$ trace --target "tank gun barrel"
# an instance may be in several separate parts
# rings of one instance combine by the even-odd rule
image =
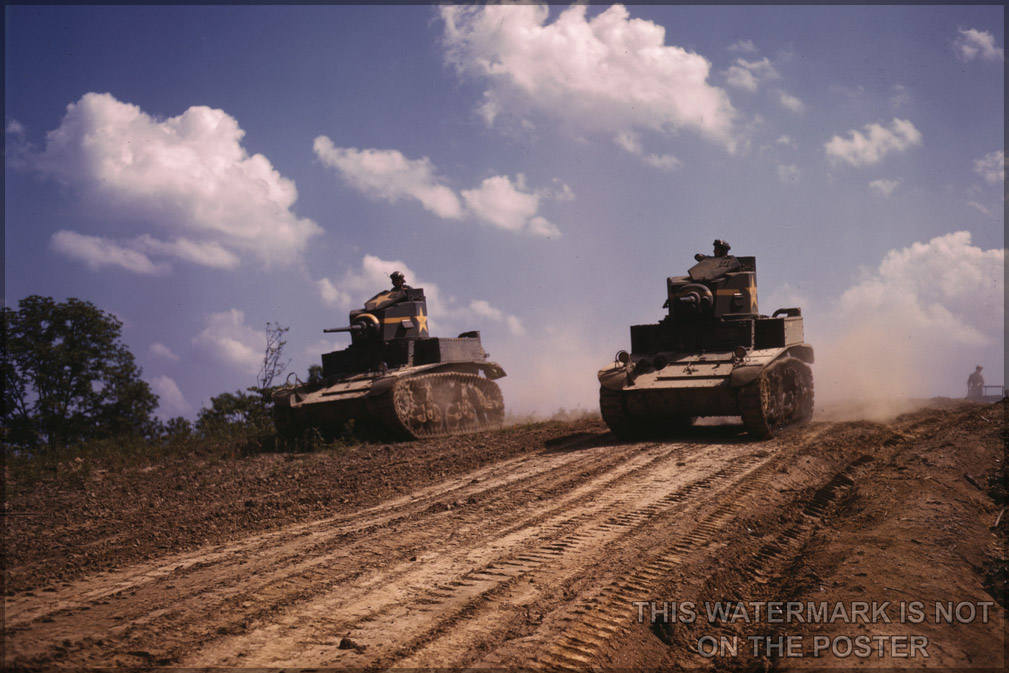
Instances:
[[[356,333],[364,331],[366,329],[366,325],[360,323],[356,323],[349,326],[334,328],[327,328],[323,330],[323,333],[332,333],[349,332]]]

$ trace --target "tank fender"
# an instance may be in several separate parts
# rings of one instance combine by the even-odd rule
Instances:
[[[496,363],[487,361],[489,362],[479,363],[477,366],[481,369],[484,376],[491,380],[495,380],[506,376],[506,372],[501,366]]]
[[[759,364],[745,365],[735,367],[730,375],[729,385],[733,388],[741,387],[755,380],[766,367],[784,357],[794,357],[808,364],[812,364],[814,360],[813,348],[807,344],[802,344],[782,349]]]
[[[452,371],[476,374],[481,373],[487,378],[491,380],[495,380],[506,376],[504,369],[497,363],[489,361],[482,361],[478,362],[450,362],[435,364],[431,372]]]
[[[627,374],[627,369],[624,365],[620,364],[598,371],[598,378],[602,387],[611,390],[618,391],[624,388],[629,382]]]
[[[805,344],[789,347],[787,354],[796,358],[808,364],[814,364],[814,352],[812,346]]]
[[[398,377],[394,376],[386,376],[375,381],[367,392],[367,397],[374,397],[382,394],[389,390],[397,381]]]
[[[380,378],[374,381],[367,393],[368,398],[381,395],[389,390],[399,378],[423,373],[427,374],[448,371],[471,373],[483,373],[488,379],[495,380],[507,375],[501,366],[494,362],[488,361],[480,362],[456,362],[436,363],[403,369],[391,375]]]
[[[730,387],[735,388],[741,387],[751,382],[757,378],[766,365],[749,365],[737,367],[730,373]]]

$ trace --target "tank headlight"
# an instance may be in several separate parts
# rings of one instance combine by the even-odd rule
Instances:
[[[625,365],[629,362],[630,358],[630,354],[625,350],[621,350],[616,353],[615,357],[615,361]]]
[[[654,359],[654,366],[656,370],[660,370],[664,368],[668,363],[667,359],[661,355],[657,355]]]
[[[746,356],[747,352],[746,348],[742,346],[737,346],[733,352],[735,359],[742,359]]]

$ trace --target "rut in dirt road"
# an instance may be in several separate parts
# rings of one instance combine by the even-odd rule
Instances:
[[[250,665],[297,666],[309,661],[333,661],[349,667],[464,665],[485,639],[493,639],[501,597],[520,583],[549,588],[592,567],[593,562],[611,553],[613,544],[651,519],[683,507],[690,494],[714,488],[749,469],[757,460],[745,447],[717,445],[699,448],[679,445],[650,445],[606,474],[589,481],[550,502],[549,513],[493,529],[484,528],[484,535],[462,544],[449,543],[428,563],[387,567],[280,615],[276,622],[223,641],[181,662],[185,665]],[[340,635],[345,634],[359,647],[340,651]]]
[[[7,665],[247,667],[460,668],[571,671],[599,668],[639,669],[712,664],[695,652],[698,635],[747,636],[733,624],[670,626],[651,622],[646,607],[662,600],[698,602],[726,597],[774,599],[818,590],[832,563],[851,561],[842,555],[817,552],[838,539],[837,516],[847,517],[854,559],[862,558],[859,509],[880,500],[879,488],[919,489],[903,477],[915,468],[936,487],[914,513],[924,521],[917,537],[953,535],[948,526],[975,519],[961,515],[931,521],[932,502],[958,507],[982,497],[977,478],[968,484],[954,467],[945,476],[935,468],[969,455],[976,476],[999,433],[993,411],[969,408],[962,411],[910,414],[889,426],[865,422],[821,423],[790,429],[771,442],[750,442],[736,427],[698,428],[674,441],[619,444],[605,431],[562,433],[530,450],[357,511],[300,522],[89,576],[62,587],[13,593],[5,598]],[[834,586],[873,579],[864,572],[835,575]],[[886,592],[901,579],[882,574],[875,592]],[[974,640],[986,648],[992,634],[979,629]],[[964,593],[977,581],[957,570]],[[982,529],[955,541],[987,539]],[[907,549],[927,549],[912,538]],[[819,565],[800,572],[811,557]],[[881,505],[884,519],[895,503]],[[920,567],[934,570],[934,558]]]
[[[829,482],[830,462],[808,451],[792,474],[784,474],[783,447],[788,446],[791,460],[830,426],[822,424],[798,430],[776,442],[752,443],[726,430],[718,442],[692,441],[614,444],[610,434],[585,434],[538,453],[504,461],[357,513],[304,523],[85,579],[50,594],[13,596],[7,603],[8,654],[16,664],[139,665],[308,667],[325,666],[360,668],[458,666],[586,667],[633,623],[633,601],[650,599],[655,588],[676,574],[683,559],[720,547],[740,517],[773,509],[805,487]]]
[[[540,454],[508,460],[352,515],[311,522],[84,579],[55,592],[7,597],[8,654],[14,662],[39,663],[56,660],[84,665],[150,664],[309,665],[319,663],[371,665],[402,656],[458,611],[548,567],[574,574],[594,555],[604,555],[610,544],[654,516],[683,506],[684,493],[711,488],[752,466],[754,447],[744,443],[700,446],[692,443],[607,445],[607,435],[588,435]],[[344,635],[362,646],[357,650],[338,649]]]

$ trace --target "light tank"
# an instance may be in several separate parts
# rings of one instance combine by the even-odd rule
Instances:
[[[502,367],[488,360],[477,331],[462,333],[457,339],[428,336],[428,313],[423,289],[404,286],[377,294],[360,310],[350,311],[349,326],[322,330],[326,332],[350,332],[351,344],[345,349],[322,354],[322,382],[284,386],[274,393],[274,419],[279,434],[295,439],[312,428],[326,438],[340,434],[352,419],[355,425],[394,439],[413,439],[469,432],[500,426],[504,418],[503,394],[493,380],[506,376]]]
[[[695,255],[697,262],[685,276],[671,276],[666,280],[666,316],[656,324],[635,325],[630,327],[631,351],[618,351],[613,364],[599,371],[601,417],[618,437],[629,439],[683,429],[702,416],[741,416],[746,430],[756,438],[768,438],[785,426],[810,420],[813,410],[813,348],[804,341],[801,308],[780,308],[769,317],[758,313],[755,257],[730,256],[728,243],[715,241],[715,256]]]

